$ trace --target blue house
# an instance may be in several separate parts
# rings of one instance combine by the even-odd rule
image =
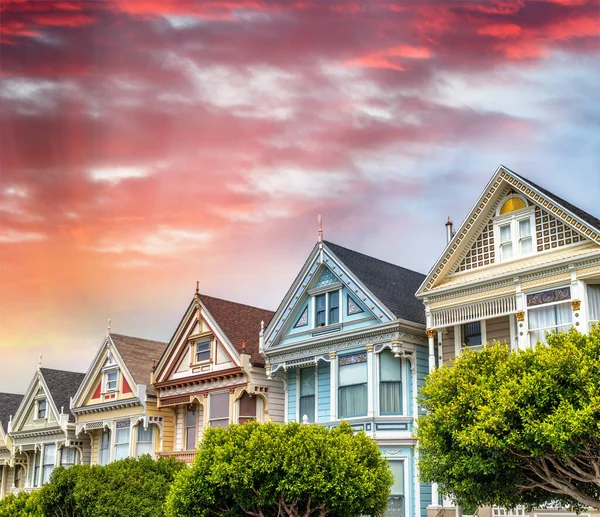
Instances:
[[[285,390],[285,420],[336,426],[343,420],[349,421],[355,430],[363,430],[375,440],[388,461],[395,478],[387,516],[425,517],[431,500],[431,486],[418,481],[414,432],[415,420],[420,410],[416,403],[416,394],[428,371],[428,353],[424,311],[414,294],[424,279],[424,275],[319,239],[268,326],[261,334],[260,349],[266,359],[267,375],[282,379]]]

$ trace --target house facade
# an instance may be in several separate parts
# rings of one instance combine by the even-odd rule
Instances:
[[[36,372],[21,402],[8,426],[8,433],[11,443],[7,491],[15,492],[36,489],[46,483],[55,467],[60,466],[68,467],[75,464],[88,463],[90,456],[90,445],[87,437],[77,437],[75,430],[75,419],[69,409],[70,398],[75,394],[84,377],[84,373],[79,373],[38,367]]]
[[[346,419],[356,431],[361,430],[374,439],[388,461],[395,478],[387,515],[418,517],[426,515],[426,508],[430,498],[430,485],[419,482],[416,469],[415,420],[420,410],[416,403],[416,395],[428,370],[427,346],[423,308],[413,295],[424,279],[423,275],[325,241],[320,237],[260,339],[261,351],[266,358],[268,375],[283,384],[285,392],[285,421],[296,421],[332,427]]]
[[[24,396],[19,394],[0,393],[0,499],[2,499],[13,486],[19,487],[23,479],[22,475],[23,471],[19,465],[16,473],[18,478],[15,481],[15,465],[12,455],[12,439],[8,432],[8,425],[12,423],[12,419],[18,408]]]
[[[501,166],[497,170],[470,212],[454,234],[448,222],[448,244],[417,292],[417,296],[424,304],[426,316],[430,369],[448,362],[466,348],[478,349],[492,341],[507,342],[513,350],[528,348],[545,339],[548,332],[565,331],[572,327],[584,332],[600,318],[600,220],[578,208],[538,185]],[[434,484],[430,509],[434,514],[440,509],[440,501]],[[450,512],[455,510],[446,499],[443,504]],[[504,510],[495,508],[494,512],[500,516]]]
[[[159,359],[166,347],[166,343],[112,333],[108,331],[78,390],[72,400],[71,410],[77,419],[76,436],[87,440],[90,444],[90,464],[104,465],[120,459],[148,454],[154,457],[165,447],[170,450],[173,440],[173,417],[171,411],[163,411],[157,408],[156,393],[150,382],[153,364]]]
[[[243,423],[249,420],[282,422],[284,414],[282,385],[277,381],[268,379],[264,367],[264,360],[258,350],[260,328],[271,320],[273,312],[201,294],[197,291],[184,314],[182,319],[155,370],[153,380],[157,395],[158,407],[163,411],[171,411],[174,424],[170,432],[173,436],[172,447],[161,452],[160,456],[175,456],[191,464],[204,429],[208,427],[224,427],[230,423]]]

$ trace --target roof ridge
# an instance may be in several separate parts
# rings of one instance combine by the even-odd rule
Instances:
[[[109,335],[112,336],[116,336],[133,339],[144,341],[152,342],[154,343],[167,344],[167,342],[165,341],[159,341],[154,339],[144,338],[123,334],[110,332]]]
[[[25,394],[16,393],[0,392],[0,395],[20,396],[23,397],[24,395]]]
[[[70,370],[60,369],[56,368],[40,367],[40,371],[44,370],[49,371],[62,372],[67,373],[80,374],[84,375],[87,373],[85,372],[81,372]]]
[[[257,310],[269,312],[275,312],[270,309],[266,309],[239,302],[237,302],[221,298],[219,298],[209,295],[201,293],[198,293],[200,297],[205,297],[224,302],[241,306],[246,307]]]
[[[323,242],[329,245],[333,245],[351,252],[368,258],[374,260],[387,264],[400,269],[425,276],[425,274],[418,271],[413,270],[397,264],[392,263],[392,262],[375,257],[366,254],[352,249],[335,243],[330,241],[324,240]]]

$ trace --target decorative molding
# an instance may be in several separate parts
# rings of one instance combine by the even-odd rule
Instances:
[[[437,333],[438,332],[434,329],[427,329],[426,332],[426,334],[429,339],[434,338]]]
[[[233,387],[243,383],[247,382],[244,375],[235,375],[228,377],[224,377],[216,379],[212,379],[199,383],[195,383],[181,386],[162,388],[161,387],[159,395],[161,398],[178,395],[190,394],[221,388]],[[160,404],[165,404],[169,402],[165,401]]]
[[[571,303],[571,304],[573,311],[577,311],[581,310],[581,300],[573,300]]]
[[[524,311],[520,311],[515,314],[515,315],[518,321],[520,322],[524,321],[525,317],[525,313]]]

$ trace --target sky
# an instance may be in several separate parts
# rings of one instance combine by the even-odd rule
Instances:
[[[275,310],[317,240],[317,214],[322,214],[325,239],[426,274],[444,247],[446,218],[460,223],[500,163],[600,217],[600,0],[566,0],[459,2],[445,1],[231,1],[119,0],[100,2],[4,2],[0,3],[0,109],[0,392],[25,392],[42,353],[42,366],[85,372],[104,337],[109,317],[113,332],[168,341],[195,291],[197,279],[202,293]]]

